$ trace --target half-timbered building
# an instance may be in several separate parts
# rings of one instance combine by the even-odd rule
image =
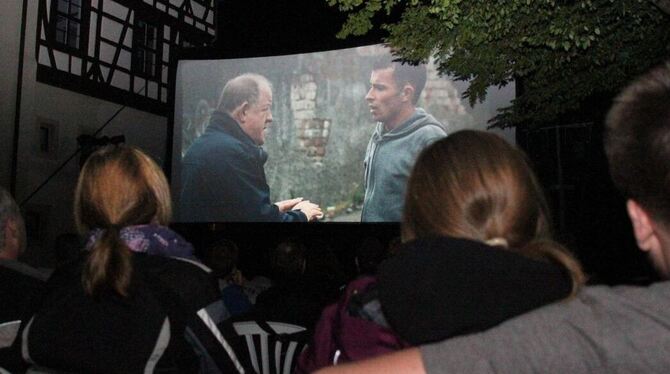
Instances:
[[[170,102],[171,72],[175,65],[175,57],[179,48],[208,45],[213,42],[216,32],[216,0],[12,0],[0,2],[0,43],[2,51],[0,59],[4,72],[0,77],[0,163],[0,185],[14,191],[18,202],[24,202],[28,223],[33,226],[33,243],[49,243],[56,232],[66,232],[71,227],[72,193],[80,162],[65,162],[78,148],[77,138],[82,135],[111,136],[124,135],[127,143],[142,147],[161,164],[166,156],[168,116],[172,109]],[[63,169],[51,176],[64,163]]]

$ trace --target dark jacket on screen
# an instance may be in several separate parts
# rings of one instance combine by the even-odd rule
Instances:
[[[248,136],[234,119],[225,113],[216,111],[212,115],[209,125],[203,135],[196,140],[187,152],[182,164],[181,193],[179,215],[182,222],[278,222],[307,221],[306,215],[299,211],[280,212],[277,206],[270,201],[270,190],[265,177],[264,165],[267,159],[267,153]]]

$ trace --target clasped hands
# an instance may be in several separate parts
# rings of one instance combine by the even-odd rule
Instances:
[[[313,203],[308,200],[305,200],[301,197],[277,202],[275,204],[279,209],[279,211],[283,213],[292,210],[299,210],[304,213],[307,217],[308,221],[312,221],[323,218],[323,213],[319,205]]]

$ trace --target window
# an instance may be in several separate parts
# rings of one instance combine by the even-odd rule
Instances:
[[[56,43],[75,49],[80,49],[81,45],[83,16],[82,5],[82,0],[54,0],[55,6],[52,10],[54,13],[53,23],[55,26],[54,35]]]
[[[137,20],[134,26],[133,39],[133,70],[136,74],[151,78],[154,78],[158,76],[159,42],[159,36],[158,27],[142,20]]]

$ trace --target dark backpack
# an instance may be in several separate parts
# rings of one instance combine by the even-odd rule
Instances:
[[[376,277],[365,276],[351,282],[338,302],[325,308],[315,328],[312,344],[303,352],[298,361],[297,373],[308,373],[324,367],[340,363],[360,360],[373,357],[405,348],[409,346],[389,328],[364,317],[361,307],[370,301],[370,296],[376,285]]]

